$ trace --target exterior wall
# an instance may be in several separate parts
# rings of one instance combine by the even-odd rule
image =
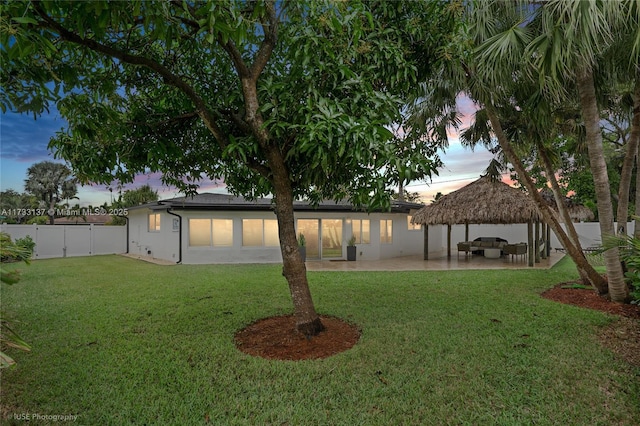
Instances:
[[[242,219],[275,219],[275,213],[268,211],[215,211],[173,210],[172,213],[182,216],[182,264],[232,263],[277,263],[282,261],[280,247],[246,247],[242,245]],[[357,244],[357,259],[372,260],[410,255],[422,254],[423,234],[421,230],[408,230],[407,214],[377,213],[372,214],[348,212],[296,212],[296,219],[335,219],[342,220],[342,256],[331,259],[340,260],[346,259],[346,245],[353,232],[351,221],[355,219],[370,220],[371,228],[371,239],[370,244]],[[161,214],[160,232],[148,232],[148,216],[152,211],[147,209],[137,209],[129,212],[129,252],[136,255],[147,256],[170,261],[179,262],[179,231],[173,229],[173,221],[179,219],[164,211],[154,211]],[[233,241],[231,246],[223,247],[193,247],[189,245],[189,219],[233,219]],[[380,222],[383,218],[393,220],[393,234],[392,243],[383,245],[380,241]]]
[[[265,219],[276,219],[272,212],[183,212],[176,212],[184,217],[182,241],[183,253],[183,263],[270,263],[281,262],[280,247],[242,247],[242,219],[260,218]],[[13,240],[29,235],[36,243],[34,259],[122,253],[127,251],[126,226],[70,225],[66,226],[1,224],[0,230],[9,234]],[[371,260],[423,254],[423,230],[408,230],[406,214],[386,214],[301,212],[296,214],[296,218],[319,219],[343,219],[342,256],[338,259],[346,259],[346,243],[352,234],[352,219],[367,219],[371,221],[371,243],[357,245],[357,259]],[[129,211],[129,253],[144,256],[149,256],[174,262],[179,261],[179,231],[172,226],[179,219],[161,210],[161,232],[149,232],[147,215],[152,211],[143,208]],[[189,217],[233,219],[233,232],[234,238],[232,247],[188,247],[188,221]],[[469,225],[469,239],[480,237],[501,237],[512,243],[527,242],[527,224],[508,225]],[[429,258],[446,255],[447,243],[447,226],[429,226]],[[574,223],[583,248],[600,245],[600,230],[598,222]],[[393,243],[389,244],[380,244],[380,219],[393,219]],[[452,226],[452,255],[456,254],[456,243],[465,240],[465,225]],[[553,232],[551,238],[551,248],[558,248],[562,246]],[[628,222],[628,233],[633,234],[634,222]]]
[[[145,209],[138,210],[130,210],[128,215],[129,225],[129,238],[128,245],[129,253],[135,255],[144,256],[178,262],[179,258],[179,229],[173,229],[174,219],[179,219],[165,212],[167,211],[157,211],[153,213],[160,213],[160,232],[149,232],[148,216],[153,211]]]

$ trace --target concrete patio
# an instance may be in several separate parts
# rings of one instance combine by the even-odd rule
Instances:
[[[527,265],[527,258],[521,256],[512,258],[508,256],[497,258],[486,258],[481,255],[458,256],[454,255],[448,259],[445,254],[433,259],[423,260],[422,255],[409,256],[380,260],[361,260],[357,261],[335,260],[307,260],[306,265],[308,271],[422,271],[455,270],[510,269],[548,269],[564,257],[565,253],[552,252],[549,258],[543,259],[532,268]],[[160,265],[177,265],[175,262],[132,254],[120,254],[123,256]]]
[[[526,257],[521,256],[512,258],[508,256],[493,259],[478,255],[466,256],[462,255],[458,256],[454,254],[449,258],[445,255],[434,259],[424,260],[422,255],[410,256],[381,260],[365,261],[367,260],[351,261],[338,260],[306,261],[307,271],[426,271],[492,269],[547,269],[551,267],[563,258],[566,254],[553,251],[548,259],[543,259],[532,268],[528,266]]]

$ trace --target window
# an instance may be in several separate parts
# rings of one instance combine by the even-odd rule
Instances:
[[[393,221],[390,219],[384,219],[380,221],[380,240],[381,244],[391,244],[393,241],[392,235],[393,227]]]
[[[273,219],[274,220],[264,220],[264,246],[280,246],[279,232],[277,220]]]
[[[196,247],[228,247],[233,245],[233,221],[230,219],[189,219],[189,246]]]
[[[407,218],[408,230],[413,231],[415,230],[418,231],[422,229],[422,225],[420,224],[412,224],[411,221],[413,217],[414,216],[409,215]]]
[[[277,220],[273,219],[243,219],[243,246],[279,246],[279,240]]]
[[[159,213],[150,213],[148,217],[148,231],[151,232],[160,232],[161,214]]]
[[[194,247],[203,246],[211,246],[211,219],[189,219],[189,245]]]
[[[370,244],[370,220],[352,220],[352,231],[353,235],[356,239],[356,244]]]
[[[230,219],[212,219],[212,236],[213,246],[233,246],[233,221]]]

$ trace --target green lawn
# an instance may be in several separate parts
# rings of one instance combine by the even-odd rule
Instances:
[[[291,311],[287,287],[278,265],[191,265],[161,266],[116,256],[38,260],[30,266],[21,265],[23,280],[15,286],[2,288],[2,306],[20,320],[17,331],[34,347],[31,353],[11,352],[18,362],[17,368],[2,372],[2,424],[26,424],[8,418],[17,415],[79,415],[73,424],[90,425],[157,424],[338,425],[445,424],[566,425],[631,425],[640,423],[640,369],[630,367],[597,343],[594,332],[614,319],[601,313],[544,300],[537,294],[556,283],[575,278],[575,270],[566,259],[551,270],[418,272],[340,272],[308,273],[318,312],[350,320],[362,328],[361,340],[353,349],[325,360],[293,362],[256,359],[234,349],[233,332],[260,318]]]

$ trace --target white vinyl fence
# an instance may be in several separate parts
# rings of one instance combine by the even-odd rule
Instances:
[[[0,230],[10,235],[13,241],[18,238],[31,237],[36,244],[34,250],[33,258],[38,259],[111,254],[126,253],[126,226],[78,225],[27,225],[1,224]]]
[[[482,224],[480,225],[469,225],[469,240],[473,240],[478,237],[499,237],[504,239],[511,243],[528,242],[528,230],[526,224],[495,225]],[[600,227],[598,222],[583,222],[581,223],[574,223],[583,250],[584,249],[601,245]],[[429,226],[429,246],[430,256],[439,256],[446,252],[447,246],[447,227],[443,225]],[[465,225],[454,225],[452,228],[452,246],[454,251],[458,242],[465,241]],[[555,233],[551,232],[551,248],[553,249],[562,247]],[[633,236],[634,226],[634,222],[627,223],[627,233]]]

